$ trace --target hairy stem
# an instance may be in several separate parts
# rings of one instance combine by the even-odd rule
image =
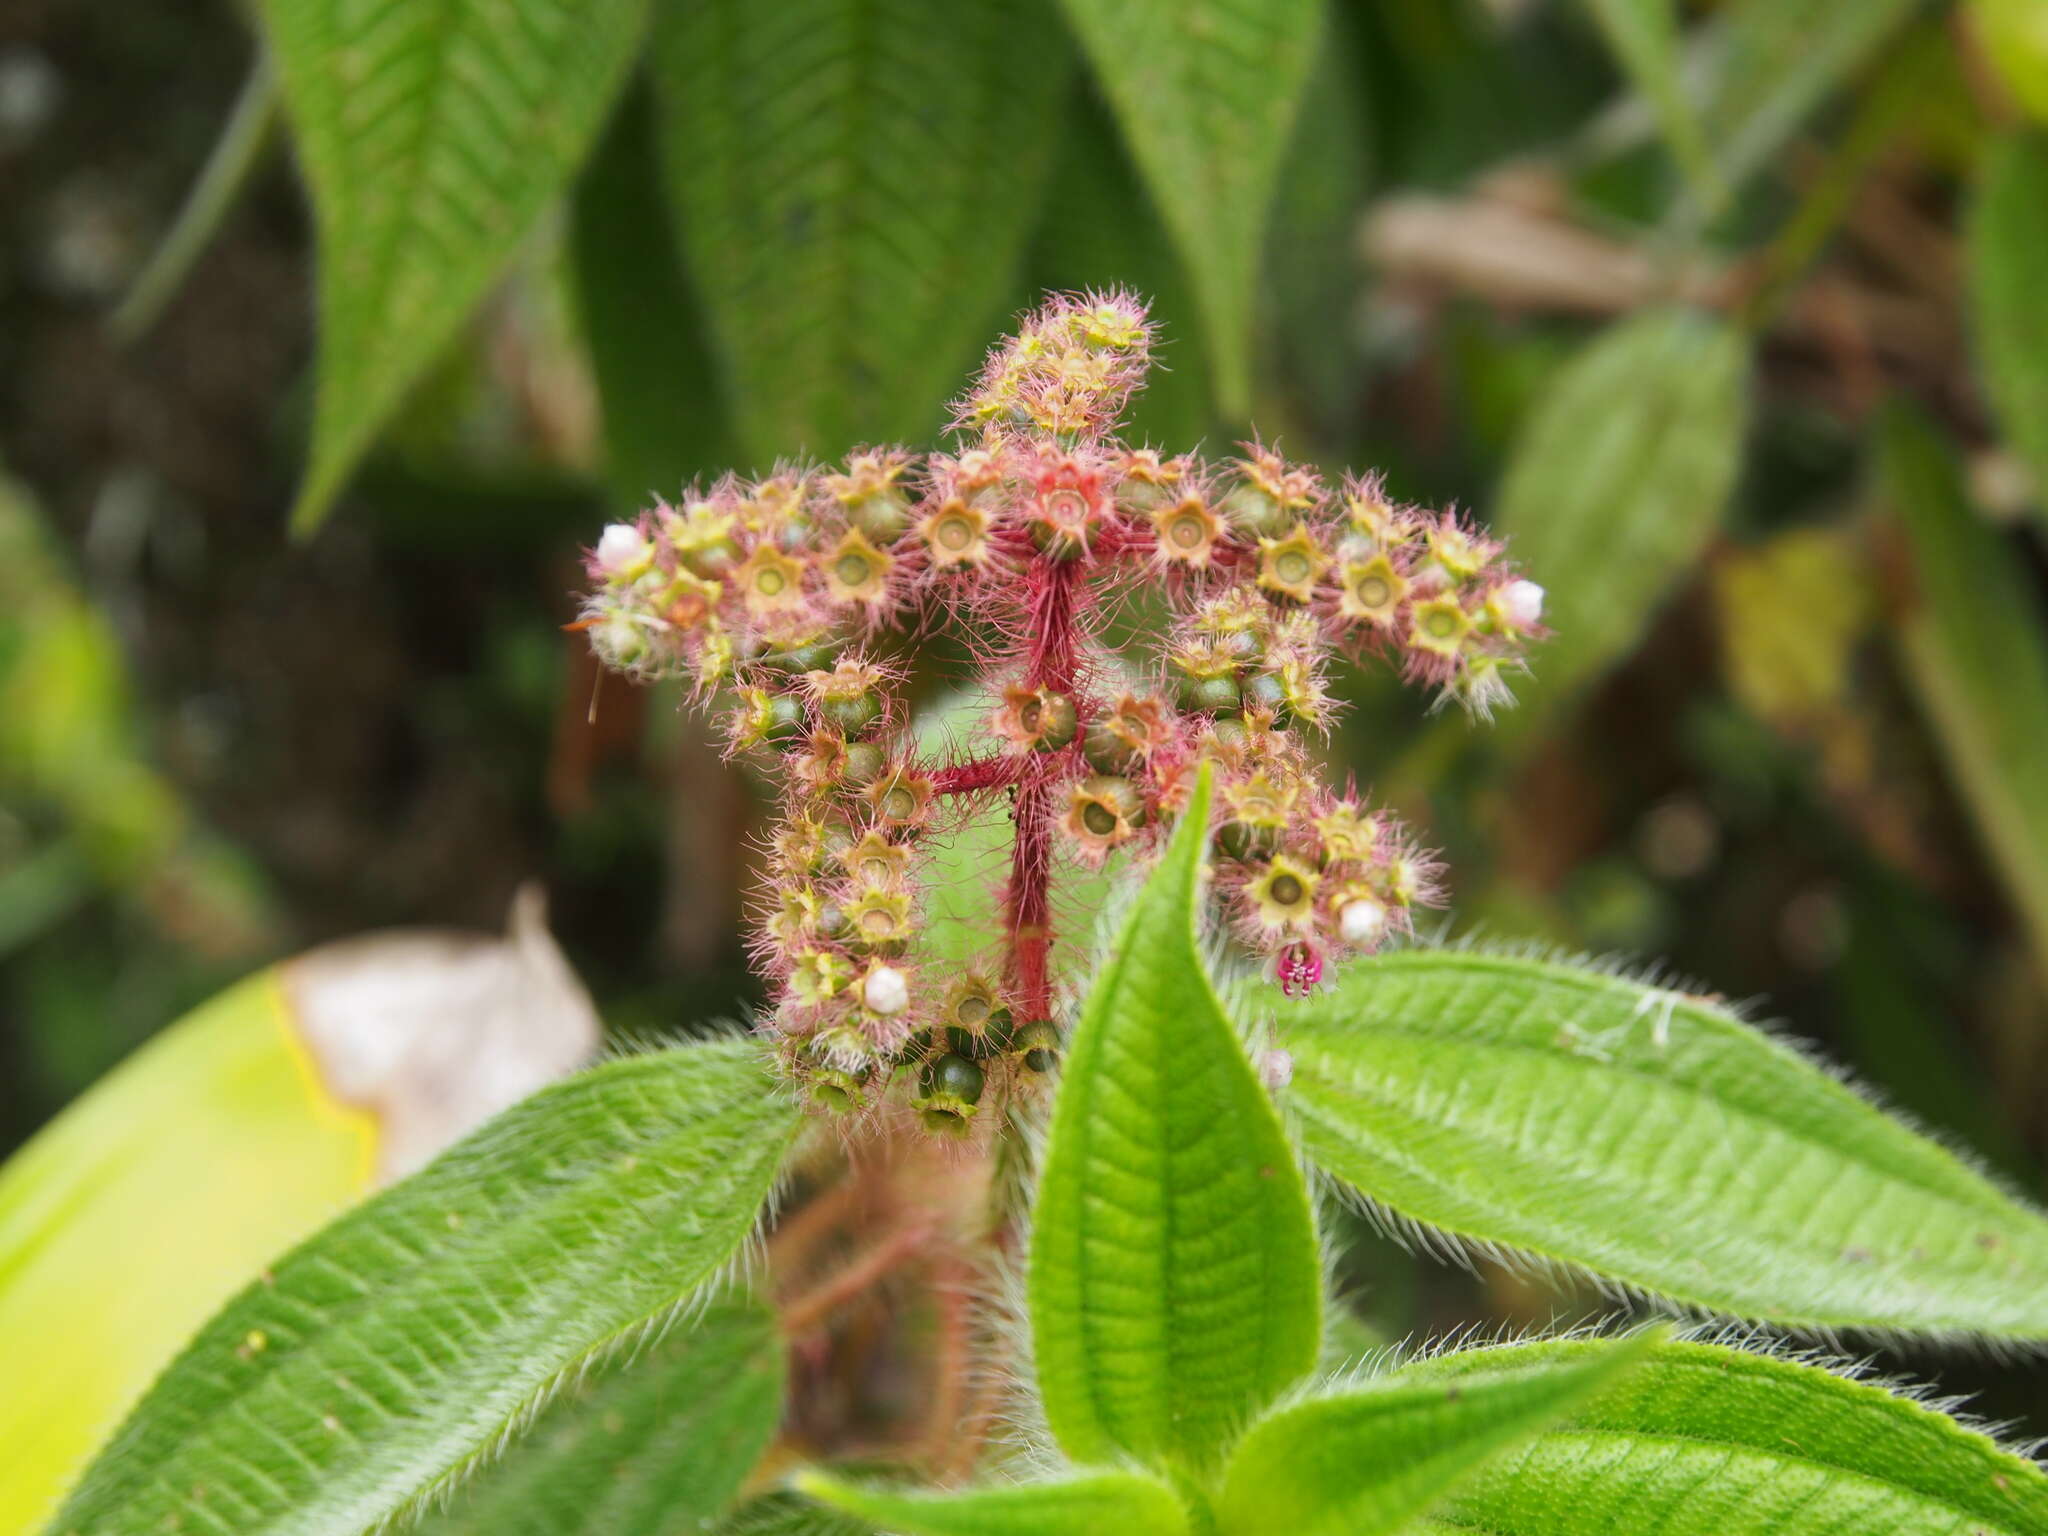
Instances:
[[[1006,892],[1005,922],[1013,984],[1024,1020],[1051,1019],[1050,955],[1052,940],[1050,889],[1056,786],[1068,767],[1060,753],[1033,756],[1021,765],[1015,791],[1012,865]],[[1075,634],[1076,568],[1074,563],[1040,554],[1030,567],[1029,636],[1026,651],[1025,685],[1072,694],[1079,662]]]

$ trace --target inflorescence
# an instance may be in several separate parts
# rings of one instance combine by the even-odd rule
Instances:
[[[896,447],[856,451],[840,469],[781,466],[759,481],[730,476],[606,529],[589,562],[594,585],[581,622],[604,663],[637,678],[686,678],[700,699],[723,698],[730,749],[774,764],[783,799],[753,945],[774,999],[766,1020],[788,1068],[819,1104],[847,1111],[880,1101],[900,1073],[927,1126],[964,1135],[992,1088],[1008,1094],[1054,1065],[1060,1044],[1051,967],[1051,888],[1059,858],[1088,866],[1157,845],[1187,801],[1199,763],[1215,764],[1218,818],[1212,837],[1216,892],[1238,938],[1269,957],[1290,996],[1313,989],[1328,957],[1369,951],[1410,930],[1413,910],[1439,901],[1438,869],[1391,816],[1327,785],[1311,746],[1331,725],[1330,660],[1376,653],[1480,716],[1505,700],[1524,642],[1539,633],[1543,591],[1502,562],[1500,545],[1457,516],[1392,503],[1376,478],[1348,478],[1338,487],[1254,441],[1226,465],[1125,445],[1113,431],[1149,366],[1154,332],[1138,299],[1118,292],[1053,297],[996,350],[954,416],[955,451],[920,458]],[[919,965],[921,899],[930,850],[961,807],[1007,792],[1015,829],[999,944],[981,970]],[[945,761],[921,753],[888,639],[954,623],[981,661],[991,698],[983,754]],[[1170,615],[1149,656],[1111,650],[1105,628],[1150,593]]]

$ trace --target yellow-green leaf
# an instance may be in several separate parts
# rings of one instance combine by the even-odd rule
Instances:
[[[1967,219],[1966,238],[1973,331],[1984,382],[2005,437],[2032,477],[2030,502],[2043,527],[2048,529],[2048,295],[2042,284],[2043,253],[2048,250],[2048,129],[2015,131],[1990,144]]]

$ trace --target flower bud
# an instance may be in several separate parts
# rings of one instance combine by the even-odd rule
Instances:
[[[1517,579],[1505,585],[1495,596],[1500,614],[1513,627],[1525,630],[1535,628],[1542,620],[1546,590],[1537,583],[1524,579]]]
[[[1346,944],[1365,947],[1376,943],[1385,931],[1387,920],[1386,908],[1379,902],[1369,897],[1357,897],[1345,902],[1338,912],[1340,936]]]
[[[861,996],[864,1006],[871,1012],[883,1017],[892,1017],[903,1012],[909,1005],[908,980],[903,972],[891,966],[878,965],[871,968],[862,982]]]
[[[638,525],[629,523],[615,523],[604,528],[595,552],[595,563],[601,573],[612,579],[629,578],[641,568],[649,553],[648,544]]]

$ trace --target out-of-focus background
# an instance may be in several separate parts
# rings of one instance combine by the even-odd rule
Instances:
[[[378,177],[374,117],[301,125],[281,110],[248,21],[224,0],[8,0],[0,21],[0,1154],[16,1146],[141,1042],[234,979],[321,941],[399,925],[500,930],[523,881],[545,887],[556,937],[610,1029],[645,1035],[734,1015],[752,1000],[738,920],[759,796],[669,693],[599,683],[572,620],[581,546],[635,497],[717,469],[889,435],[928,441],[983,346],[1044,288],[1125,282],[1155,297],[1170,367],[1138,409],[1135,432],[1173,450],[1260,433],[1325,468],[1379,466],[1401,498],[1462,505],[1510,532],[1557,625],[1515,712],[1490,728],[1438,714],[1384,675],[1356,675],[1333,759],[1425,827],[1453,870],[1454,930],[1656,961],[1777,1021],[2039,1198],[2048,1128],[2048,138],[2048,6],[1866,0],[1332,0],[1306,53],[1256,51],[1219,90],[1279,123],[1271,171],[1231,161],[1233,132],[1186,144],[1145,137],[1090,47],[1049,9],[908,4],[900,35],[831,0],[768,8],[663,0],[603,129],[475,277],[379,312],[435,345],[414,362],[373,335],[337,397],[393,399],[288,532],[315,425],[315,225],[296,161]],[[1366,1315],[1395,1334],[1487,1316],[1545,1319],[1580,1304],[1497,1272],[1466,1276],[1379,1246],[1354,1276]],[[367,236],[337,215],[329,346],[362,342],[377,240],[404,246],[403,205]],[[1965,1361],[1942,1378],[2048,1424],[2042,1373]]]

